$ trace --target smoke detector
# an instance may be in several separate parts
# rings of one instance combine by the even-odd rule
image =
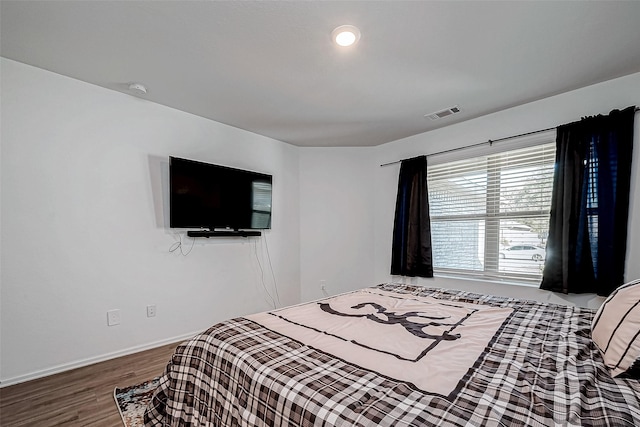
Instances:
[[[426,117],[432,120],[436,120],[455,114],[459,113],[461,110],[457,105],[452,107],[438,111],[433,113],[427,114],[423,117]]]
[[[128,89],[132,92],[137,94],[142,95],[147,93],[147,90],[145,86],[141,83],[135,83],[135,82],[129,84]]]

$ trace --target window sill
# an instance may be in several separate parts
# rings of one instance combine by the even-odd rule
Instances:
[[[451,273],[441,272],[434,272],[434,277],[438,278],[479,282],[511,286],[518,286],[530,288],[539,288],[540,284],[539,281],[529,280],[521,280],[505,278],[486,277],[473,275],[468,275]]]

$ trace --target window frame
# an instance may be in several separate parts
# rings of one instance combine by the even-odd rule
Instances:
[[[487,238],[488,227],[500,231],[500,221],[510,217],[516,218],[549,218],[550,209],[541,210],[509,212],[500,212],[500,205],[499,198],[492,197],[494,203],[490,206],[487,202],[487,211],[481,215],[472,214],[459,216],[451,220],[475,219],[484,221],[484,251],[483,270],[477,270],[441,267],[434,265],[434,276],[451,278],[480,280],[515,285],[539,285],[542,275],[535,275],[510,271],[506,272],[500,272],[499,265],[500,261],[499,254],[501,250],[499,232],[492,237]],[[462,147],[444,152],[431,154],[427,156],[428,167],[437,166],[458,161],[498,155],[506,152],[548,144],[555,144],[556,130],[552,129],[501,141],[500,143],[492,143],[479,147],[477,144],[466,149]],[[491,177],[488,167],[482,169],[487,171],[487,188]],[[448,216],[435,217],[441,220]],[[428,188],[432,184],[428,181]]]

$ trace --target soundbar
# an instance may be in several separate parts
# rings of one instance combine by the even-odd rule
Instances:
[[[246,237],[261,236],[261,231],[249,230],[250,231],[236,230],[210,231],[208,230],[191,230],[186,233],[190,237],[204,237],[208,238],[213,237]]]

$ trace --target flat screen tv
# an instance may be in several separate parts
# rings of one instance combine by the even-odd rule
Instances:
[[[225,229],[242,230],[271,229],[272,176],[270,175],[174,157],[169,157],[170,187],[170,228],[176,228]]]

